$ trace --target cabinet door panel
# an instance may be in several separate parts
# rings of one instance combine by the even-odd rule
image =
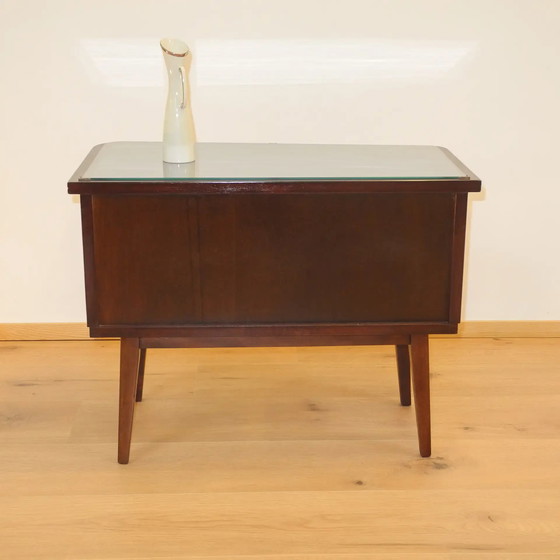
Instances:
[[[188,197],[152,196],[94,196],[92,208],[94,263],[98,323],[102,325],[121,324],[137,325],[146,324],[176,324],[199,321],[200,313],[197,303],[196,258],[196,243],[191,240],[195,226],[196,217],[190,208]]]
[[[199,232],[203,319],[208,322],[254,323],[447,321],[449,317],[450,269],[454,221],[455,195],[445,193],[334,195],[264,195],[201,197],[199,207]]]

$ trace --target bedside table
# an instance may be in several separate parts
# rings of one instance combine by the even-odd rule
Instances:
[[[460,315],[468,192],[481,191],[481,181],[444,148],[429,146],[306,145],[270,144],[197,144],[197,160],[189,164],[163,164],[161,142],[117,142],[95,146],[68,183],[68,193],[80,195],[81,202],[88,326],[92,337],[119,337],[121,346],[118,462],[128,463],[135,401],[141,401],[146,348],[159,347],[291,346],[377,344],[395,345],[396,349],[401,405],[411,405],[411,372],[421,456],[431,454],[428,334],[457,332]]]

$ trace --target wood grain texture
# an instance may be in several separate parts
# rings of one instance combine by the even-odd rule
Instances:
[[[203,279],[203,320],[207,323],[315,323],[448,321],[451,259],[455,195],[444,193],[415,195],[411,194],[268,196],[218,196],[201,198],[199,202],[200,268]]]
[[[432,335],[431,338],[491,338],[495,337],[516,338],[560,338],[560,321],[465,321],[460,324],[458,333],[451,335]],[[0,323],[0,341],[83,340],[89,340],[89,332],[86,323]]]
[[[560,338],[560,321],[464,321],[459,326],[458,336],[463,337],[496,337],[519,338],[536,338],[547,337]]]
[[[411,384],[410,361],[410,355],[409,344],[405,345],[396,345],[396,355],[399,384],[399,389],[400,401],[402,406],[411,406]]]
[[[415,334],[411,338],[410,352],[412,365],[412,385],[414,396],[414,403],[417,425],[420,453],[422,457],[429,457],[431,454],[431,425],[430,402],[430,384],[429,353],[428,336]]]
[[[132,429],[135,404],[137,395],[139,371],[140,350],[138,339],[123,339],[121,343],[120,356],[119,410],[118,445],[118,462],[121,464],[127,464],[129,460]]]
[[[145,368],[146,360],[146,348],[141,348],[139,353],[138,376],[137,386],[136,393],[136,402],[141,402],[143,395],[143,389]]]
[[[94,196],[92,204],[93,215],[92,219],[93,231],[88,233],[94,238],[90,275],[90,281],[95,288],[93,316],[88,312],[88,324],[133,324],[144,321],[148,315],[153,324],[171,324],[179,322],[198,321],[195,287],[197,283],[191,262],[193,258],[193,245],[190,241],[191,230],[188,198],[155,197],[155,202],[148,197],[126,197]]]
[[[4,506],[0,512],[4,549],[10,552],[8,558],[42,558],[63,557],[90,559],[138,556],[164,557],[174,551],[188,552],[193,555],[252,555],[258,558],[280,552],[287,554],[307,554],[319,551],[345,553],[368,550],[378,552],[443,551],[472,552],[548,552],[558,550],[560,531],[558,522],[543,519],[542,510],[552,511],[560,502],[560,491],[540,490],[518,491],[517,495],[501,490],[468,491],[454,490],[433,492],[429,490],[387,491],[380,492],[348,492],[224,493],[217,495],[196,493],[164,495],[137,494],[120,496],[118,500],[108,496],[82,496],[3,498]],[[15,548],[25,542],[26,556],[22,556]]]
[[[89,331],[86,323],[50,323],[0,323],[0,341],[23,341],[46,340],[89,340]]]
[[[380,323],[457,323],[459,307],[453,312],[455,319],[450,321],[450,294],[456,284],[460,292],[461,278],[453,272],[463,260],[462,244],[453,242],[455,237],[464,239],[464,229],[455,226],[455,195],[448,193],[398,193],[367,195],[262,195],[197,197],[175,196],[91,196],[92,218],[83,224],[86,251],[88,300],[88,322],[90,326],[169,327],[194,324],[221,325]],[[121,336],[132,336],[123,330]]]
[[[470,560],[557,560],[558,556],[553,554],[527,553],[493,553],[487,554],[483,552],[451,553],[428,553],[430,554],[408,552],[396,553],[375,553],[362,554],[358,553],[350,554],[291,554],[276,554],[257,557],[267,560],[371,560]],[[255,560],[255,555],[229,555],[223,556],[182,556],[164,557],[169,560]],[[154,560],[153,557],[135,557],[127,560]]]
[[[468,198],[466,193],[460,193],[455,196],[454,221],[454,227],[452,245],[452,254],[450,266],[451,285],[450,288],[450,318],[451,322],[459,323],[461,319],[463,284],[463,276],[465,253],[466,231],[467,209]]]
[[[560,348],[556,339],[437,339],[431,341],[431,379],[434,422],[434,455],[428,459],[418,458],[412,409],[400,407],[392,347],[183,349],[151,350],[146,372],[144,402],[137,407],[132,461],[124,468],[114,462],[116,427],[119,347],[115,341],[0,343],[0,554],[9,559],[172,560],[295,560],[433,559],[460,560],[550,560],[560,555],[560,480],[556,471],[560,460],[560,378],[557,374]]]

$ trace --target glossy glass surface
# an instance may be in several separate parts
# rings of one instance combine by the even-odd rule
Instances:
[[[435,146],[312,145],[300,144],[250,144],[200,143],[196,145],[196,161],[186,164],[165,164],[162,159],[162,144],[158,142],[117,142],[103,145],[80,179],[102,181],[106,180],[141,181],[163,180],[176,181],[252,181],[327,180],[424,179],[453,179],[465,177],[465,173],[448,156],[444,150]]]

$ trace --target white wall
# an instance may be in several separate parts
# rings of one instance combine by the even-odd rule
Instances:
[[[199,141],[434,144],[447,146],[483,179],[486,191],[472,202],[464,318],[471,320],[560,320],[559,207],[560,49],[559,0],[235,0],[0,0],[0,322],[68,322],[85,320],[79,206],[66,192],[66,181],[93,144],[117,140],[159,140],[166,87],[158,42],[162,36],[182,37],[193,49],[192,96]]]

